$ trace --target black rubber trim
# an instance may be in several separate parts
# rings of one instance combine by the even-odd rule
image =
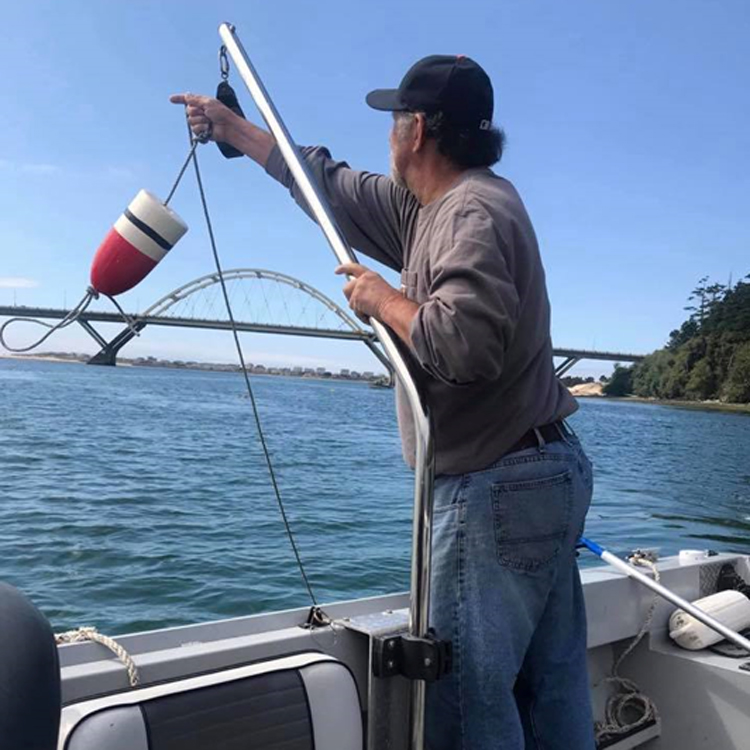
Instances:
[[[143,702],[136,703],[142,718],[144,724],[147,741],[147,746],[148,750],[152,750],[153,746],[150,723],[149,722],[147,713],[144,709]]]
[[[173,246],[163,237],[136,216],[127,208],[124,210],[124,216],[137,228],[160,246],[167,251],[171,250]]]

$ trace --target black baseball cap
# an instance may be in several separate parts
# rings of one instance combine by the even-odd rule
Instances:
[[[490,129],[494,106],[493,88],[488,75],[474,60],[463,55],[433,55],[421,59],[410,68],[397,89],[378,89],[369,93],[366,98],[367,105],[377,110],[396,112],[424,112],[431,115],[441,111],[456,127]]]

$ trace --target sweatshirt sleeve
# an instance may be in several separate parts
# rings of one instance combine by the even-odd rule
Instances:
[[[444,249],[438,253],[432,269],[428,300],[421,305],[411,325],[411,338],[414,351],[423,368],[444,383],[457,386],[497,379],[502,372],[505,354],[514,334],[519,314],[519,297],[504,254],[507,250],[489,215],[479,206],[470,205],[455,214],[452,220],[452,232],[446,240]]]
[[[350,246],[399,272],[403,267],[403,248],[418,214],[419,204],[411,193],[383,175],[352,170],[347,163],[334,161],[328,150],[322,147],[302,147],[300,152],[318,185],[327,198],[339,226]],[[310,217],[314,218],[277,145],[269,156],[266,166],[267,173],[289,189],[295,200]]]

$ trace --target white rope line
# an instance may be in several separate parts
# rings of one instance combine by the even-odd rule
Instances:
[[[6,349],[14,353],[22,353],[30,351],[40,345],[50,337],[54,332],[67,327],[78,320],[80,316],[88,307],[92,300],[98,298],[98,292],[89,286],[86,293],[79,303],[72,309],[56,324],[50,324],[45,321],[32,318],[15,316],[9,319],[0,326],[0,344]],[[5,339],[6,328],[18,322],[24,322],[48,328],[47,332],[30,345],[19,347],[10,346]]]
[[[130,687],[136,688],[139,684],[139,676],[137,668],[133,659],[124,647],[111,638],[98,632],[95,627],[88,627],[84,626],[79,628],[54,635],[57,644],[64,644],[79,643],[87,641],[93,641],[107,648],[114,653],[127,669]]]
[[[658,713],[656,706],[648,696],[642,693],[638,685],[633,681],[619,675],[619,670],[623,662],[635,649],[650,629],[658,601],[658,595],[654,594],[652,601],[641,628],[629,645],[615,661],[610,676],[603,681],[617,686],[617,691],[607,698],[604,721],[595,723],[595,737],[597,745],[604,739],[618,736],[635,731],[657,719]],[[636,550],[628,559],[631,564],[648,568],[652,571],[655,581],[659,583],[660,575],[653,558]]]

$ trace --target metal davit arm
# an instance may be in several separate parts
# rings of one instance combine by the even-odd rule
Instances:
[[[416,463],[414,497],[414,513],[411,574],[410,633],[422,638],[427,634],[430,590],[430,572],[434,463],[434,449],[429,417],[412,376],[388,329],[373,319],[372,326],[403,387],[414,416],[416,440]],[[220,37],[272,135],[339,263],[357,262],[354,255],[337,226],[326,199],[318,190],[288,131],[236,34],[232,24],[224,23],[219,27]],[[412,750],[421,750],[424,746],[424,722],[425,682],[417,679],[413,684],[410,733]]]

